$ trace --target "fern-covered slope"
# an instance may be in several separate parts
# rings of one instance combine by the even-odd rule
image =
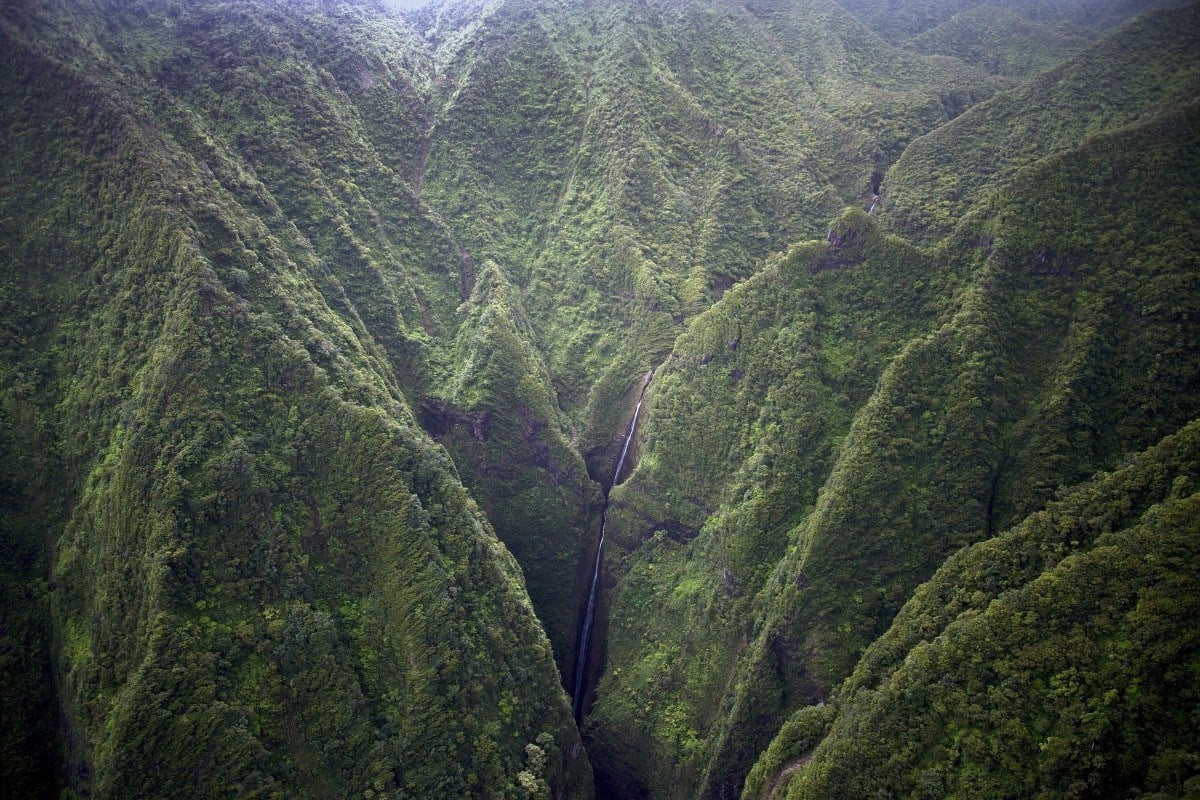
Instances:
[[[777,797],[860,797],[882,791],[914,797],[957,795],[1000,797],[1048,793],[1072,797],[1183,797],[1194,791],[1197,780],[1195,672],[1200,656],[1194,622],[1197,509],[1197,427],[1193,423],[1115,472],[1067,494],[1007,533],[956,554],[908,603],[891,628],[869,650],[831,709],[806,708],[787,724],[790,742],[764,757],[747,783],[745,797],[766,797],[773,787]],[[801,766],[783,775],[785,762]]]
[[[1012,9],[987,5],[980,5],[964,11],[908,41],[905,45],[921,53],[949,55],[998,75],[1015,76],[1032,75],[1055,66],[1074,52],[1085,47],[1097,38],[1095,33],[1069,21],[1033,22]]]
[[[1055,0],[994,0],[989,3],[984,0],[911,0],[901,3],[894,0],[840,0],[841,4],[871,29],[890,42],[905,43],[934,29],[959,15],[989,6],[998,7],[1018,14],[1036,24],[1070,24],[1088,27],[1100,32],[1112,32],[1130,18],[1153,8],[1187,5],[1176,1],[1140,0],[1082,0],[1078,2],[1062,3]]]
[[[581,424],[581,443],[596,475],[607,475],[620,420],[608,415],[666,349],[678,323],[700,311],[760,258],[794,240],[816,234],[845,204],[869,195],[872,174],[906,142],[992,92],[992,81],[957,62],[915,56],[886,46],[833,3],[797,7],[784,3],[742,8],[694,3],[586,4],[511,2],[494,8],[467,27],[472,43],[461,45],[434,92],[435,132],[421,194],[475,256],[493,258],[518,287],[563,407]]]

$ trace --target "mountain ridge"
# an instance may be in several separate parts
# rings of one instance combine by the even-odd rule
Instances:
[[[1104,39],[1094,29],[1119,3],[1061,29],[1100,39],[1056,65],[1039,37],[1064,18],[1008,3],[998,13],[948,3],[926,32],[880,38],[861,11],[829,2],[445,3],[399,17],[375,2],[76,2],[10,3],[1,12],[0,305],[0,471],[4,793],[211,796],[733,797],[961,786],[1017,786],[980,753],[1009,734],[962,709],[931,719],[897,701],[903,692],[937,692],[906,659],[931,655],[966,677],[966,660],[928,640],[953,627],[956,647],[995,662],[985,638],[1001,611],[956,625],[937,604],[974,580],[964,565],[1034,528],[1056,501],[1122,506],[1105,472],[1142,475],[1164,499],[1051,576],[1069,588],[1036,595],[1047,626],[1072,612],[1077,580],[1100,575],[1114,604],[1161,582],[1168,571],[1146,560],[1122,586],[1120,561],[1159,547],[1165,559],[1186,558],[1195,511],[1187,486],[1155,465],[1193,434],[1198,366],[1196,236],[1188,216],[1196,188],[1195,7],[1149,14]],[[1128,790],[1184,791],[1191,764],[1182,711],[1101,741],[1096,763]],[[1100,704],[1115,681],[1194,663],[1185,629],[1155,657],[1032,686],[1022,703],[1070,696]],[[1076,628],[1080,654],[1136,633],[1133,620],[1178,620],[1189,602],[1185,571],[1163,585],[1146,614]],[[1044,775],[1070,797],[1099,792],[1064,766],[1085,735],[1066,717],[1021,723],[1051,736]],[[970,49],[970,13],[997,20],[995,52],[1032,46],[1049,69],[1017,79]],[[572,664],[592,570],[600,571],[593,657]],[[646,397],[625,481],[608,486],[641,390]],[[859,759],[855,724],[876,708],[888,719]],[[583,667],[585,717],[577,728],[563,682]],[[603,495],[611,488],[604,564],[593,564]],[[1120,694],[1111,721],[1144,706]],[[955,770],[951,753],[968,753],[978,771]]]

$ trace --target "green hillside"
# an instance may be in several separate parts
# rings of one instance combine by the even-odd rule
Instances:
[[[828,485],[829,506],[818,506],[783,574],[813,575],[822,557],[845,564],[850,531],[861,530],[863,576],[877,592],[882,578],[921,581],[935,562],[928,562],[904,578],[894,567],[920,552],[990,536],[1036,511],[1059,487],[1070,486],[1099,469],[1115,468],[1126,454],[1155,442],[1196,415],[1195,226],[1178,217],[1172,188],[1189,197],[1187,165],[1196,165],[1195,106],[1140,128],[1093,140],[1086,148],[1029,169],[1003,197],[980,294],[968,302],[949,330],[984,334],[959,374],[938,393],[948,401],[942,409],[911,393],[916,381],[896,381],[904,389],[886,404],[875,436],[892,439],[893,456],[858,462],[883,482],[873,485],[850,472],[847,484],[859,498],[883,492],[897,500],[899,512],[877,518],[853,503],[838,505],[838,467]],[[785,703],[804,694],[811,671],[819,676],[829,654],[843,654],[825,674],[831,689],[891,615],[864,586],[861,595],[845,596],[852,579],[834,583],[833,612],[813,615],[811,602],[822,608],[819,581],[811,587],[788,582],[769,608],[779,616],[758,634],[775,652],[762,651],[751,670],[766,675],[757,684],[782,690]],[[1112,219],[1099,220],[1081,212],[1103,198],[1121,197],[1109,207],[1115,215],[1137,215],[1147,227],[1106,236],[1095,229],[1113,230]],[[991,382],[992,404],[956,405],[952,388],[966,380]],[[815,657],[802,670],[776,658],[783,642],[802,642]],[[957,438],[959,460],[920,458],[930,435],[945,437],[937,446],[942,455]],[[912,369],[927,365],[938,338],[912,351]],[[934,424],[920,433],[902,424],[916,411]],[[838,632],[795,621],[814,617],[841,621]],[[1142,247],[1164,256],[1149,262],[1131,256]],[[1078,194],[1063,194],[1063,184],[1080,188]]]
[[[981,67],[990,73],[1015,77],[1035,74],[1055,66],[1068,56],[1093,42],[1097,34],[1069,20],[1034,22],[1011,9],[982,4],[966,10],[907,41],[907,46],[921,53],[954,56],[969,64]]]
[[[520,289],[538,346],[546,355],[561,405],[580,425],[580,447],[597,477],[610,473],[622,421],[613,406],[669,348],[679,322],[694,316],[768,254],[819,231],[844,205],[869,196],[871,173],[910,140],[992,92],[991,80],[958,64],[906,54],[881,43],[832,2],[799,10],[784,4],[745,8],[707,4],[545,3],[514,2],[502,5],[470,27],[469,40],[435,85],[432,143],[421,191],[475,258],[492,258]]]
[[[1092,138],[1077,153],[1030,168],[925,258],[883,238],[865,217],[852,212],[831,228],[830,243],[801,246],[725,297],[682,338],[654,384],[639,469],[617,496],[617,527],[632,552],[613,597],[610,669],[585,735],[602,776],[614,773],[614,796],[692,796],[674,776],[682,770],[714,798],[740,789],[741,779],[793,707],[824,701],[911,593],[954,550],[1014,523],[1067,486],[1166,435],[1196,415],[1195,229],[1179,211],[1194,202],[1195,130],[1192,112],[1162,114],[1140,129]],[[814,299],[795,305],[774,272],[804,283]],[[1148,352],[1164,370],[1145,372]]]
[[[448,283],[449,269],[420,268],[421,285],[404,280],[399,240],[430,262],[451,242],[430,216],[403,218],[402,188],[347,122],[330,128],[330,145],[363,155],[363,183],[338,182],[327,173],[330,150],[298,149],[306,135],[282,124],[252,126],[270,145],[239,141],[238,121],[209,122],[181,99],[199,80],[172,94],[165,88],[173,59],[154,38],[164,20],[43,16],[31,9],[4,24],[5,188],[2,195],[5,325],[5,538],[23,549],[5,562],[5,598],[28,596],[29,606],[5,604],[5,748],[6,793],[52,794],[54,781],[87,796],[397,797],[591,795],[589,775],[545,634],[530,606],[519,569],[460,483],[450,459],[418,428],[406,393],[421,390],[405,347],[407,311],[419,322],[420,295]],[[307,74],[292,63],[279,79],[327,81],[315,64]],[[387,206],[389,221],[365,225],[374,203]],[[175,8],[177,23],[220,35]],[[118,55],[101,44],[111,36],[130,47]],[[328,225],[297,227],[318,210]],[[258,42],[261,58],[286,56]],[[203,75],[200,61],[179,80]],[[291,192],[305,175],[306,196]]]
[[[869,395],[886,360],[939,314],[934,299],[946,276],[931,279],[931,262],[899,241],[886,239],[861,211],[849,213],[833,227],[840,243],[799,245],[729,293],[684,334],[653,385],[637,471],[616,496],[612,525],[631,554],[621,567],[630,570],[614,594],[609,639],[611,670],[599,687],[597,706],[584,731],[595,759],[606,770],[633,772],[621,781],[644,781],[643,775],[660,775],[661,784],[646,787],[651,797],[691,796],[709,758],[720,721],[721,700],[737,689],[734,669],[760,610],[757,599],[774,565],[786,550],[789,530],[809,513],[857,408]],[[660,750],[660,769],[643,769],[639,760]],[[624,783],[614,794],[633,796],[637,790]]]
[[[1042,157],[1083,146],[1090,137],[1153,117],[1194,99],[1200,78],[1200,65],[1193,55],[1200,43],[1200,13],[1195,5],[1181,10],[1154,12],[1136,20],[1119,32],[1016,89],[1002,93],[912,145],[897,162],[883,186],[885,212],[897,228],[924,242],[948,233],[972,206],[986,199],[990,191],[1010,181],[1017,172]]]
[[[1155,8],[1187,5],[1181,2],[1149,0],[1076,0],[1064,3],[1053,0],[979,0],[913,0],[901,3],[894,0],[840,0],[842,5],[870,28],[888,41],[900,43],[922,35],[964,14],[974,15],[990,8],[1004,9],[1016,13],[1034,25],[1058,26],[1064,23],[1091,28],[1097,31],[1110,32],[1119,27],[1131,17]]]
[[[748,780],[744,797],[864,797],[883,791],[910,797],[950,796],[1184,797],[1194,793],[1197,782],[1195,669],[1200,657],[1195,628],[1197,427],[1193,423],[1116,471],[1071,492],[1003,535],[957,553],[909,601],[889,631],[868,650],[832,708],[799,711]]]
[[[403,14],[376,0],[15,0],[0,7],[0,744],[0,797],[552,798],[1183,797],[1196,790],[1196,482],[1200,386],[1200,72],[1200,5],[1132,16],[1139,3],[883,3],[876,0],[446,0]]]

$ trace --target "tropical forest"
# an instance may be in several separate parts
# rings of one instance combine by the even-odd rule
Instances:
[[[1200,800],[1200,3],[1159,0],[0,0],[0,799],[217,798],[271,800]]]

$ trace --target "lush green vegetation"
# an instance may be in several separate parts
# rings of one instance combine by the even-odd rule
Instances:
[[[14,0],[0,8],[0,651],[0,797],[592,797],[619,798],[1181,796],[1196,792],[1196,547],[1200,396],[1200,105],[1200,6],[1152,13],[1111,31],[1136,3],[959,2],[645,0],[444,2],[400,18],[373,1]],[[566,694],[604,496],[611,488],[595,685],[578,730]],[[627,481],[609,486],[635,401],[653,368]]]
[[[1197,610],[1195,545],[1200,516],[1195,480],[1200,463],[1200,429],[1193,423],[1115,472],[1071,492],[1006,533],[956,554],[911,599],[886,635],[873,644],[841,691],[831,729],[780,797],[863,797],[882,792],[905,797],[1013,797],[1184,797],[1196,792],[1197,781],[1195,670],[1200,663],[1200,645],[1194,621]],[[746,797],[764,797],[764,774],[757,767],[746,787]],[[808,753],[819,739],[797,735],[790,744],[792,754]]]
[[[924,53],[950,55],[999,75],[1012,76],[1031,75],[1057,65],[1065,56],[1090,44],[1097,34],[1069,20],[1033,22],[1012,9],[982,4],[964,11],[911,39],[907,46]]]
[[[517,3],[502,5],[473,29],[474,49],[448,67],[432,98],[437,113],[422,194],[474,255],[493,258],[522,295],[537,347],[544,353],[561,405],[580,426],[580,445],[595,477],[606,476],[626,413],[612,411],[669,348],[680,324],[704,309],[758,260],[798,239],[818,235],[844,205],[869,197],[871,172],[915,136],[932,129],[970,102],[990,95],[995,82],[963,65],[901,52],[880,42],[831,1],[800,12],[787,4],[742,9],[701,4]],[[444,19],[430,31],[451,39]]]
[[[963,14],[991,15],[989,9],[999,9],[1020,15],[1033,25],[1046,24],[1057,26],[1063,23],[1110,32],[1135,14],[1151,8],[1173,5],[1187,5],[1183,3],[1160,3],[1144,0],[1083,0],[1079,2],[1063,3],[1052,0],[915,0],[903,3],[882,3],[875,0],[843,0],[843,5],[873,30],[889,41],[911,44],[913,39]],[[1015,31],[1018,40],[1025,37],[1026,30]],[[973,32],[966,32],[969,42],[974,36]]]
[[[637,472],[615,495],[610,517],[615,547],[628,547],[630,570],[614,598],[609,637],[611,670],[599,687],[600,699],[585,731],[602,771],[662,777],[648,789],[651,797],[691,796],[708,759],[719,716],[716,699],[734,691],[734,667],[760,610],[757,597],[788,542],[788,531],[809,513],[856,408],[869,397],[882,367],[904,340],[936,318],[938,289],[948,277],[931,275],[932,262],[898,241],[885,238],[862,211],[849,211],[832,228],[838,243],[798,245],[737,287],[691,325],[652,386]],[[658,751],[661,769],[639,769],[640,759]],[[621,783],[615,794],[635,791]]]
[[[4,640],[6,791],[48,794],[61,777],[68,792],[99,796],[429,797],[591,795],[590,778],[545,634],[533,612],[518,568],[462,485],[450,460],[417,426],[407,393],[420,395],[423,377],[406,341],[421,324],[421,291],[446,284],[444,269],[417,269],[422,283],[406,282],[391,236],[432,259],[451,242],[429,214],[404,222],[394,196],[370,197],[387,186],[386,164],[337,164],[349,152],[373,153],[349,121],[319,115],[322,86],[295,93],[313,104],[304,124],[330,123],[327,149],[297,149],[313,132],[278,121],[251,127],[271,143],[260,150],[235,131],[242,118],[188,97],[207,88],[199,54],[171,93],[169,79],[163,16],[193,27],[187,45],[208,58],[232,57],[204,37],[253,34],[262,18],[192,17],[184,8],[130,8],[101,22],[57,8],[19,16],[4,25],[4,156],[5,452],[6,601]],[[334,180],[332,169],[363,168],[361,184]],[[291,64],[279,78],[328,80]],[[285,84],[274,101],[296,113]],[[386,208],[391,217],[364,224],[372,208]],[[243,93],[243,101],[269,103],[264,93]],[[131,50],[116,54],[102,43],[119,41]],[[259,41],[261,57],[286,58]],[[62,707],[62,756],[54,737]]]
[[[458,333],[454,356],[458,367],[444,401],[426,401],[426,427],[450,450],[463,478],[494,525],[505,533],[510,548],[523,568],[529,590],[543,624],[555,646],[558,664],[572,665],[577,583],[573,578],[580,552],[590,547],[602,501],[600,488],[589,479],[584,462],[569,442],[545,366],[529,342],[531,336],[515,290],[493,261],[480,266],[472,297],[464,307],[466,318]]]
[[[886,458],[873,457],[833,469],[825,507],[821,503],[798,540],[792,569],[806,576],[806,586],[787,582],[768,612],[782,615],[758,635],[766,646],[749,669],[786,698],[804,695],[811,671],[826,670],[828,688],[849,672],[860,650],[880,633],[878,606],[868,594],[852,596],[858,608],[848,607],[844,595],[821,595],[820,576],[832,572],[819,559],[845,564],[849,531],[861,529],[872,589],[878,590],[906,557],[1004,529],[1040,508],[1053,494],[1168,434],[1196,415],[1196,227],[1177,213],[1194,200],[1198,108],[1194,104],[1113,134],[1091,138],[1079,148],[1026,169],[939,252],[959,252],[988,230],[981,282],[951,324],[911,352],[907,375],[881,409],[878,437],[903,436],[903,448]],[[1154,735],[1108,779],[1098,765],[1120,753],[1129,742],[1081,742],[1082,730],[1055,733],[1064,749],[1100,747],[1090,784],[1074,784],[1079,772],[1056,777],[1059,767],[1033,762],[1031,783],[1003,784],[1004,767],[993,762],[974,778],[965,770],[946,784],[895,784],[899,796],[931,796],[959,791],[974,796],[1009,796],[1045,788],[1078,797],[1121,787],[1157,788]],[[967,356],[964,371],[938,392],[945,400],[931,404],[929,394],[910,395],[943,337],[957,329],[956,337],[985,335],[983,340],[959,339],[956,349]],[[875,517],[877,501],[865,516],[861,505],[838,503],[840,469],[851,469],[852,491],[899,498],[897,510]],[[1077,628],[1073,646],[1092,639],[1079,658],[1142,633],[1130,628]],[[1095,681],[1141,682],[1146,664],[1128,662]],[[991,402],[957,404],[955,388],[967,379],[992,386],[974,396]],[[1159,720],[1167,749],[1176,748],[1190,722]],[[1006,752],[1000,728],[976,728],[976,745]],[[968,651],[976,663],[986,663],[1007,646],[999,635],[984,648]],[[801,645],[811,654],[801,671],[777,658]],[[930,434],[939,436],[936,461],[919,449]],[[906,748],[937,760],[918,741],[898,743],[892,755]],[[839,621],[843,632],[796,621],[815,618]],[[854,573],[843,573],[826,591],[855,586]],[[920,428],[894,428],[916,411],[925,419]],[[863,780],[885,787],[893,775],[882,769]],[[832,778],[823,791],[863,785]],[[918,504],[916,525],[897,526]],[[1065,593],[1061,598],[1066,619],[1074,601]],[[919,578],[933,563],[914,568],[908,579]],[[765,772],[746,791],[761,791]],[[1103,556],[1119,563],[1126,557],[1118,551]],[[1136,217],[1142,223],[1135,228],[1118,222]],[[835,535],[822,550],[823,529]],[[1169,477],[1157,490],[1165,494],[1174,480]],[[1178,650],[1179,665],[1195,657]],[[1189,546],[1186,536],[1165,547]],[[1108,507],[1102,502],[1090,513],[1103,515]],[[1191,602],[1176,590],[1175,603]],[[902,550],[888,541],[903,536]]]
[[[825,700],[918,585],[960,546],[991,536],[1036,510],[1055,493],[1183,425],[1196,414],[1195,227],[1178,212],[1194,203],[1195,127],[1191,108],[1159,114],[1139,127],[1086,140],[1076,149],[1023,170],[926,257],[874,249],[870,222],[851,213],[831,229],[832,244],[797,247],[780,264],[808,265],[798,275],[844,282],[845,307],[823,298],[812,310],[788,305],[789,295],[770,282],[776,263],[727,295],[684,336],[654,385],[638,473],[617,495],[616,530],[633,551],[627,575],[614,591],[609,670],[586,733],[602,775],[616,772],[616,790],[657,796],[717,796],[738,790],[750,766],[794,709]],[[746,329],[760,326],[777,349],[759,351]],[[1158,22],[1139,31],[1153,39],[1166,23]],[[838,375],[855,375],[859,386],[839,386]],[[827,336],[794,333],[830,324]],[[845,272],[819,270],[823,258]],[[679,603],[684,588],[698,599]],[[677,774],[697,783],[681,787]]]
[[[1200,65],[1192,55],[1200,45],[1200,12],[1193,6],[1176,11],[1159,11],[1140,18],[1119,32],[1017,89],[1002,93],[962,115],[952,123],[913,143],[898,161],[884,185],[885,210],[896,226],[908,235],[927,242],[948,233],[974,204],[984,201],[990,192],[1012,180],[1016,173],[1049,154],[1078,148],[1096,135],[1147,119],[1194,99]]]

